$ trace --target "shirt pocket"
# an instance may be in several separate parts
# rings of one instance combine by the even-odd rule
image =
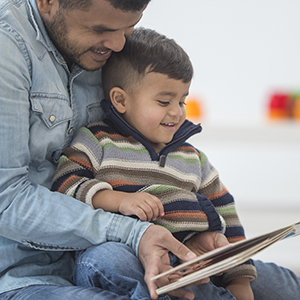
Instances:
[[[73,113],[67,98],[60,94],[40,93],[32,93],[30,96],[31,107],[30,122],[30,136],[29,145],[31,157],[31,163],[42,168],[46,160],[53,162],[53,157],[54,153],[60,153],[61,150],[66,147],[68,132],[69,121],[73,118]]]
[[[69,105],[69,100],[62,95],[57,94],[37,93],[32,93],[30,97],[31,104],[32,108],[32,111],[39,115],[45,126],[50,129],[60,124],[68,121],[72,119],[73,115],[73,111]]]

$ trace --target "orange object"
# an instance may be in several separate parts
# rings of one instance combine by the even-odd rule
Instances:
[[[294,119],[298,121],[300,121],[300,97],[299,97],[294,100],[292,114]]]
[[[199,122],[203,115],[203,111],[201,101],[195,97],[188,97],[185,102],[186,102],[186,107],[185,105],[186,111],[186,118],[191,121],[194,122]]]

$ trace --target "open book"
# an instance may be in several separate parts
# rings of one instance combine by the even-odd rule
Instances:
[[[151,279],[154,280],[167,275],[169,276],[180,271],[181,277],[177,280],[156,290],[157,294],[159,295],[190,284],[197,281],[223,272],[243,263],[259,252],[277,242],[283,239],[300,234],[300,222],[288,226],[265,234],[263,234],[252,238],[237,242],[221,248],[216,249],[198,257],[188,262],[183,263],[168,271],[160,274]]]

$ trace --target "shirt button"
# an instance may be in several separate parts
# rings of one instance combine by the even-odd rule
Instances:
[[[70,134],[73,132],[73,128],[70,128],[68,131],[69,135]]]
[[[52,114],[49,118],[50,122],[54,122],[56,119],[57,118],[53,115]]]

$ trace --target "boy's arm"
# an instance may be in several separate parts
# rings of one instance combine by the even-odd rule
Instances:
[[[93,207],[92,202],[93,196],[99,191],[105,189],[112,190],[112,186],[108,183],[97,179],[96,173],[101,164],[102,154],[102,150],[101,146],[95,139],[90,131],[86,128],[81,128],[76,135],[70,147],[65,149],[59,161],[58,167],[52,181],[52,185],[51,190],[60,192],[88,204]],[[95,155],[96,152],[97,158]]]
[[[203,152],[199,151],[199,155],[201,163],[202,176],[201,181],[202,183],[198,191],[202,195],[206,196],[212,203],[218,213],[222,216],[225,221],[226,225],[225,235],[230,243],[236,242],[245,239],[244,229],[239,219],[236,209],[234,199],[224,186],[219,177],[217,170],[212,166]],[[248,260],[247,262],[234,268],[227,272],[222,276],[222,280],[225,285],[229,284],[234,278],[247,277],[252,281],[256,279],[256,270],[252,260]]]
[[[101,145],[88,128],[81,128],[76,135],[70,147],[64,150],[64,153],[59,162],[58,167],[54,176],[51,189],[70,196],[88,204],[94,208],[100,208],[106,211],[114,213],[120,213],[127,216],[135,215],[143,221],[153,221],[158,217],[164,215],[164,210],[160,200],[156,197],[147,193],[129,193],[121,191],[114,191],[111,185],[107,182],[99,180],[97,174],[102,163],[102,157],[103,153]]]

